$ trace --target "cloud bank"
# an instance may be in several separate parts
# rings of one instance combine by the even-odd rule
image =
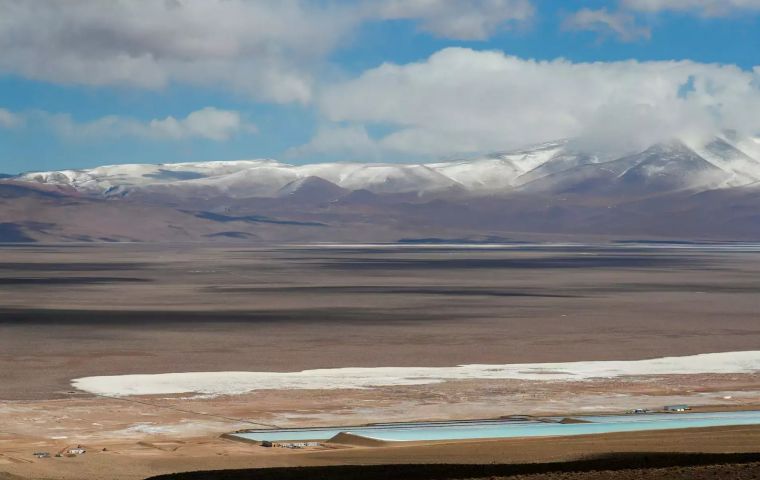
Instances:
[[[175,82],[203,85],[216,85],[241,91],[259,99],[277,102],[309,101],[311,93],[309,65],[332,48],[339,37],[346,32],[348,19],[345,15],[294,1],[189,0],[71,1],[42,0],[33,2],[1,0],[0,8],[0,70],[37,80],[94,86],[117,85],[144,88],[161,88]]]
[[[255,100],[279,103],[310,103],[313,94],[315,73],[319,72],[326,57],[346,40],[360,24],[374,21],[404,19],[419,22],[420,29],[442,37],[460,39],[483,39],[505,25],[528,20],[533,11],[529,0],[370,0],[355,2],[318,2],[302,0],[141,0],[119,1],[78,0],[38,0],[31,2],[0,0],[0,73],[16,74],[27,78],[55,83],[94,86],[118,86],[158,90],[179,83],[238,91]]]
[[[534,13],[534,6],[527,0],[388,0],[368,3],[369,16],[381,19],[419,19],[419,29],[440,37],[463,40],[482,40],[486,39],[502,28],[506,28],[512,24],[518,24],[530,20]]]
[[[622,5],[627,8],[644,12],[655,13],[663,11],[677,11],[689,13],[695,13],[707,17],[715,17],[728,15],[743,11],[760,10],[760,0],[622,0]]]
[[[359,26],[368,22],[412,21],[420,31],[442,38],[473,41],[487,39],[502,30],[528,25],[537,13],[532,0],[368,0],[346,1],[267,0],[141,0],[104,2],[92,0],[36,1],[0,0],[0,72],[51,83],[144,89],[168,89],[180,84],[238,92],[255,101],[314,105],[321,119],[312,141],[289,151],[296,156],[341,152],[359,160],[453,155],[502,149],[564,137],[582,137],[590,141],[637,145],[669,137],[732,129],[751,134],[758,132],[758,69],[750,71],[729,65],[709,65],[691,61],[574,63],[568,60],[534,61],[497,52],[455,48],[444,49],[419,62],[404,64],[386,63],[347,80],[324,84],[330,55],[351,39]],[[182,118],[166,117],[147,121],[112,115],[84,123],[64,114],[20,114],[0,109],[0,128],[9,129],[40,121],[67,139],[125,136],[159,139],[203,138],[219,142],[253,129],[237,112],[206,108]],[[562,26],[568,30],[591,31],[625,41],[646,40],[649,36],[648,15],[670,10],[711,17],[760,10],[760,0],[620,0],[610,9],[583,8],[567,16]]]
[[[443,155],[504,149],[558,138],[583,137],[631,148],[674,137],[712,133],[727,129],[749,134],[760,132],[760,118],[754,112],[760,111],[760,68],[749,71],[730,65],[704,64],[691,61],[638,61],[574,63],[567,60],[537,61],[510,56],[498,51],[478,51],[462,48],[446,48],[420,62],[401,65],[388,63],[367,71],[356,78],[327,88],[318,102],[324,116],[339,132],[324,130],[304,150],[318,151],[337,143],[345,150],[354,139],[361,146],[415,155]],[[368,140],[364,133],[379,125],[388,133]]]
[[[623,41],[632,41],[642,39],[649,39],[651,36],[651,30],[647,27],[637,25],[635,17],[629,13],[621,12],[610,12],[605,9],[592,10],[594,9],[583,8],[566,18],[562,25],[565,30],[586,31],[590,31],[595,32],[603,36],[613,35]]]
[[[53,113],[42,111],[35,111],[24,113],[16,113],[0,108],[0,127],[18,127],[22,125],[36,125],[48,128],[61,137],[76,140],[99,140],[120,137],[129,137],[159,140],[179,140],[196,138],[214,141],[225,141],[238,134],[255,132],[257,127],[243,119],[239,112],[208,107],[189,113],[185,118],[176,118],[172,116],[144,121],[129,117],[110,115],[86,122],[77,122],[69,114]]]

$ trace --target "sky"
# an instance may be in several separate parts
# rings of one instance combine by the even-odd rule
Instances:
[[[108,0],[0,0],[0,172],[12,173],[126,163],[160,163],[267,158],[295,164],[332,161],[391,162],[425,162],[511,149],[562,138],[578,138],[600,149],[630,148],[672,138],[710,135],[728,130],[752,137],[760,132],[760,0]]]

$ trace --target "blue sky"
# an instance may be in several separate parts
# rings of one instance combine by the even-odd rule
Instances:
[[[758,100],[758,74],[752,68],[760,64],[760,0],[618,0],[600,1],[508,0],[447,0],[301,1],[138,1],[122,4],[94,1],[45,1],[24,3],[0,0],[0,16],[13,21],[0,24],[0,172],[77,168],[116,163],[154,163],[270,157],[293,163],[321,161],[414,161],[470,154],[599,130],[606,117],[621,118],[626,131],[639,130],[642,123],[670,133],[686,123],[690,129],[747,127],[746,134],[758,134],[751,110]],[[697,78],[695,94],[681,102],[675,93],[687,78]],[[547,96],[531,87],[544,84]],[[530,60],[556,62],[547,65],[533,64]],[[611,139],[621,133],[604,131]],[[651,81],[657,88],[641,87]]]

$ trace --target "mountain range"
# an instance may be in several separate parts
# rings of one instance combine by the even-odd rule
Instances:
[[[365,163],[329,163],[294,166],[269,159],[165,164],[124,164],[85,169],[25,173],[0,179],[0,241],[170,241],[247,240],[293,242],[322,241],[381,242],[422,239],[513,239],[563,235],[614,238],[643,238],[751,240],[760,239],[760,143],[754,139],[737,139],[734,135],[724,134],[701,141],[670,140],[622,154],[612,154],[577,140],[554,141],[526,148],[455,161],[419,164]]]

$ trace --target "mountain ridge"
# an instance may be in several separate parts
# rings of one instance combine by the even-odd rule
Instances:
[[[422,164],[362,163],[328,163],[295,166],[268,159],[193,163],[112,165],[86,169],[28,173],[0,180],[0,222],[6,225],[7,238],[28,238],[38,241],[245,241],[395,241],[402,238],[427,238],[514,237],[518,235],[590,235],[594,236],[672,238],[760,239],[760,160],[739,148],[741,143],[720,136],[698,143],[673,140],[617,156],[580,148],[577,141],[563,140],[474,158]]]
[[[151,191],[171,189],[187,190],[186,195],[211,195],[215,193],[239,198],[254,197],[276,197],[279,191],[289,183],[309,177],[317,177],[346,190],[366,190],[381,194],[416,193],[422,195],[450,190],[459,190],[474,194],[515,191],[553,175],[566,174],[571,177],[574,170],[597,170],[601,172],[620,164],[622,160],[649,155],[620,175],[627,175],[630,181],[652,179],[663,176],[663,170],[669,170],[672,181],[677,174],[684,176],[683,181],[659,188],[676,188],[738,186],[760,182],[760,160],[752,157],[724,138],[716,137],[695,148],[677,140],[655,144],[641,151],[608,159],[596,152],[573,149],[568,140],[542,143],[532,148],[496,153],[469,159],[442,162],[411,164],[379,163],[333,163],[290,165],[270,159],[166,164],[123,164],[84,169],[24,173],[10,178],[16,181],[70,186],[83,193],[108,195],[116,189],[120,196],[142,188]],[[699,171],[711,170],[718,182],[704,182],[697,178]]]

